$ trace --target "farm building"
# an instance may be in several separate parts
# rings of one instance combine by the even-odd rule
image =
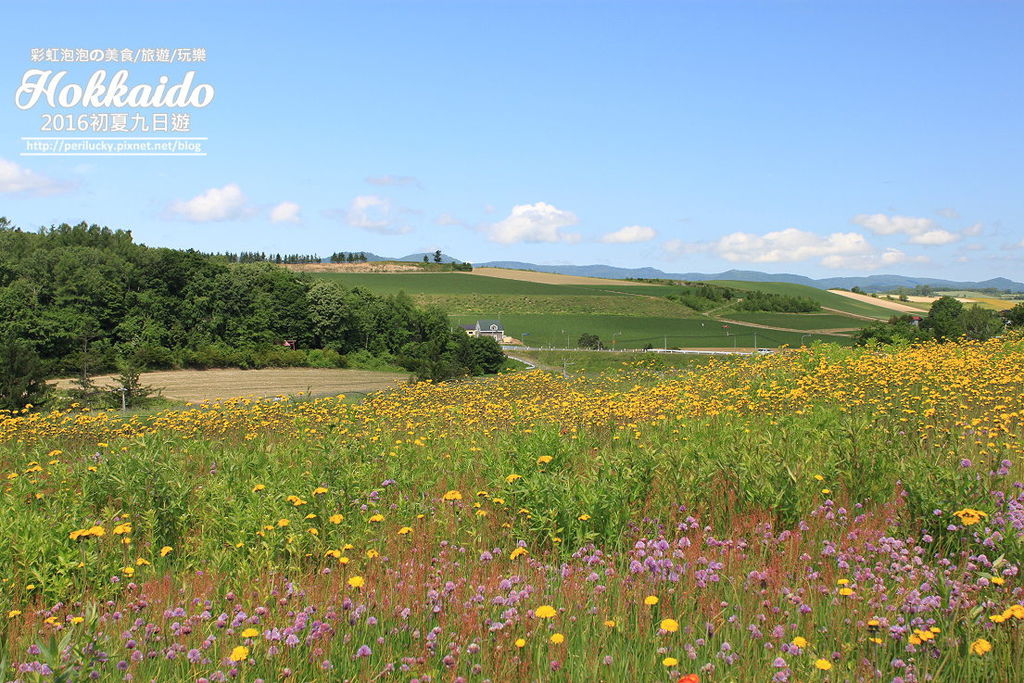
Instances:
[[[469,336],[477,337],[478,336],[494,338],[497,342],[502,343],[505,338],[504,330],[500,321],[496,320],[479,320],[473,325],[462,325],[461,327],[466,331]]]

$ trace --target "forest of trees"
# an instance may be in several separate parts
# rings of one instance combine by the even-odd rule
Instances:
[[[343,367],[351,363],[397,365],[426,380],[496,372],[505,358],[492,338],[472,338],[452,327],[444,310],[417,307],[407,295],[381,296],[359,288],[349,289],[330,281],[319,280],[262,262],[226,263],[224,258],[195,251],[148,247],[134,243],[130,232],[81,223],[26,233],[0,217],[0,370],[15,387],[18,368],[35,367],[46,377],[96,374],[125,368],[144,369],[310,365]],[[281,346],[285,340],[296,340],[296,351]]]
[[[954,297],[944,296],[933,302],[926,316],[900,315],[894,316],[887,322],[874,322],[862,329],[857,337],[857,343],[863,345],[873,341],[880,343],[904,343],[936,340],[941,342],[964,338],[983,341],[998,335],[1009,325],[1016,328],[1024,327],[1024,303],[1001,313],[975,305],[968,307]]]

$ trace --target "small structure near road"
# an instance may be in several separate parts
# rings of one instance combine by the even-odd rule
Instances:
[[[500,344],[506,339],[503,327],[500,321],[496,320],[479,320],[473,325],[463,325],[461,326],[470,337],[492,337]]]

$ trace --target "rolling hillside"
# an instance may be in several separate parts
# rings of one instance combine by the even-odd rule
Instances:
[[[462,324],[492,318],[502,320],[507,335],[533,346],[574,347],[581,334],[596,334],[608,348],[678,347],[683,348],[748,348],[756,346],[796,346],[819,339],[844,344],[853,343],[848,333],[861,327],[870,319],[889,317],[885,309],[850,300],[806,286],[781,283],[752,283],[760,290],[810,298],[838,311],[803,314],[735,312],[735,302],[708,302],[696,309],[684,303],[688,287],[677,284],[611,280],[521,271],[483,269],[469,273],[445,272],[373,273],[343,272],[313,272],[309,275],[384,294],[406,293],[421,305],[436,305],[448,312],[454,322]],[[751,283],[724,283],[736,289],[751,289]]]

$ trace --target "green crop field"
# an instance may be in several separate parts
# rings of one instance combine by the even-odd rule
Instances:
[[[882,319],[889,319],[895,313],[890,309],[854,300],[820,289],[803,285],[786,283],[730,281],[715,281],[711,284],[716,284],[732,288],[808,298],[824,307],[848,313]]]
[[[452,294],[475,295],[485,294],[522,295],[595,295],[608,294],[595,287],[567,285],[555,285],[453,272],[449,273],[309,273],[313,278],[333,280],[349,287],[362,287],[377,293],[392,294],[404,291],[409,294]]]
[[[762,312],[728,312],[724,317],[743,322],[802,330],[819,330],[860,328],[867,324],[864,320],[847,316],[831,314],[770,313]]]
[[[772,347],[783,345],[798,346],[818,340],[847,344],[851,342],[839,337],[761,329],[733,324],[724,324],[708,318],[640,318],[627,316],[596,314],[583,314],[555,316],[540,314],[495,315],[503,323],[507,335],[521,340],[529,346],[575,347],[580,334],[589,333],[598,335],[608,348],[642,348],[647,345],[661,347],[667,342],[669,347],[689,348]],[[471,324],[477,319],[471,316],[453,316],[454,322]]]
[[[566,332],[571,347],[583,332],[595,333],[611,348],[613,337],[617,348],[641,348],[645,346],[706,347],[798,346],[816,339],[803,332],[819,329],[852,328],[863,326],[863,320],[831,314],[815,315],[759,313],[730,313],[726,307],[724,317],[799,331],[787,332],[732,325],[726,330],[719,322],[665,297],[684,291],[682,286],[655,284],[629,284],[609,279],[606,284],[550,284],[462,273],[310,273],[311,277],[330,279],[350,287],[360,287],[382,294],[407,293],[419,304],[440,306],[461,324],[489,318],[501,320],[510,336],[522,338],[530,345],[566,347]],[[832,307],[870,316],[879,308],[802,286],[771,283],[723,283],[735,288],[753,288],[803,296]],[[823,339],[847,343],[840,337],[823,337]],[[888,310],[877,317],[888,317]]]

